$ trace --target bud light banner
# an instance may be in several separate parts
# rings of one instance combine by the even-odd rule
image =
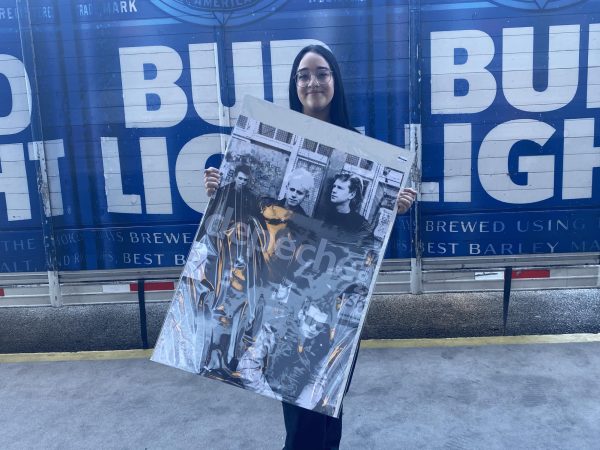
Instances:
[[[368,305],[396,213],[398,193],[407,182],[414,154],[268,102],[246,97],[221,165],[220,184],[204,215],[153,354],[153,360],[328,415],[338,416]]]
[[[0,249],[11,263],[0,266],[2,272],[46,270],[43,252],[52,252],[58,270],[69,270],[170,267],[183,265],[207,199],[201,182],[204,167],[219,165],[226,140],[238,116],[243,96],[248,94],[287,106],[291,63],[300,49],[309,44],[321,44],[331,49],[340,63],[353,126],[387,142],[404,146],[404,124],[408,122],[408,5],[402,2],[345,2],[325,3],[306,1],[192,2],[173,0],[79,1],[37,0],[33,2],[0,0],[0,25],[4,38],[0,42],[0,81],[0,225],[5,246]],[[43,153],[48,179],[45,192],[37,189],[36,168],[40,163],[28,149],[34,140]],[[39,217],[47,199],[49,224],[43,231],[54,238],[45,249]],[[31,92],[31,104],[24,93]]]
[[[0,272],[136,269],[183,266],[207,200],[202,184],[203,168],[220,164],[224,145],[238,117],[244,94],[287,106],[291,64],[299,50],[310,43],[327,46],[339,61],[352,125],[364,134],[407,149],[406,124],[420,125],[421,134],[413,139],[421,167],[414,178],[422,197],[411,214],[397,219],[386,252],[387,258],[507,255],[600,252],[600,123],[600,0],[431,1],[287,0],[221,1],[147,0],[0,0]]]
[[[422,123],[422,187],[421,248],[424,256],[500,256],[561,253],[600,252],[600,2],[595,0],[580,1],[568,0],[506,0],[489,2],[421,1],[421,41],[423,80],[421,87]]]

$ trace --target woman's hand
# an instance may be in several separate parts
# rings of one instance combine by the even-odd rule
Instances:
[[[397,199],[397,204],[398,208],[397,210],[397,214],[403,214],[407,212],[410,208],[415,200],[417,196],[417,192],[410,188],[406,188],[399,192]]]
[[[218,169],[213,167],[204,170],[204,183],[206,192],[209,197],[213,196],[220,184],[221,175]]]

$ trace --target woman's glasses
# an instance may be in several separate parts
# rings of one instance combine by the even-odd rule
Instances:
[[[317,85],[322,85],[327,84],[331,81],[332,75],[332,71],[328,69],[319,69],[314,73],[308,70],[301,70],[296,73],[295,77],[296,85],[302,88],[307,87],[310,83],[311,79],[314,77]]]

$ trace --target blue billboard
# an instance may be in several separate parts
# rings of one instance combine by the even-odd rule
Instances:
[[[423,191],[426,197],[421,222],[422,253],[427,256],[483,256],[555,253],[600,252],[600,156],[599,89],[600,1],[547,1],[445,2],[422,2],[421,39],[423,77],[420,93],[422,101]]]
[[[600,1],[497,1],[493,2],[312,0],[223,1],[141,0],[34,1],[0,0],[0,272],[43,271],[52,268],[68,271],[182,266],[207,200],[202,185],[203,168],[217,164],[246,93],[286,106],[290,66],[299,49],[310,43],[322,43],[332,50],[340,62],[353,125],[369,136],[408,148],[405,125],[420,124],[421,198],[418,211],[398,218],[386,257],[496,255],[599,251],[600,209],[600,127],[596,120],[600,106]],[[414,240],[414,223],[419,226],[419,241]]]

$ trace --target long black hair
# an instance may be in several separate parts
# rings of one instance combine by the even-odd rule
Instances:
[[[347,106],[340,69],[336,59],[332,52],[320,45],[309,45],[300,50],[293,63],[290,75],[289,84],[289,97],[290,109],[299,112],[303,112],[303,108],[297,93],[295,76],[302,58],[308,53],[315,53],[323,57],[328,63],[333,76],[334,84],[334,94],[331,102],[330,113],[330,119],[332,124],[351,130],[356,131],[350,124]]]

